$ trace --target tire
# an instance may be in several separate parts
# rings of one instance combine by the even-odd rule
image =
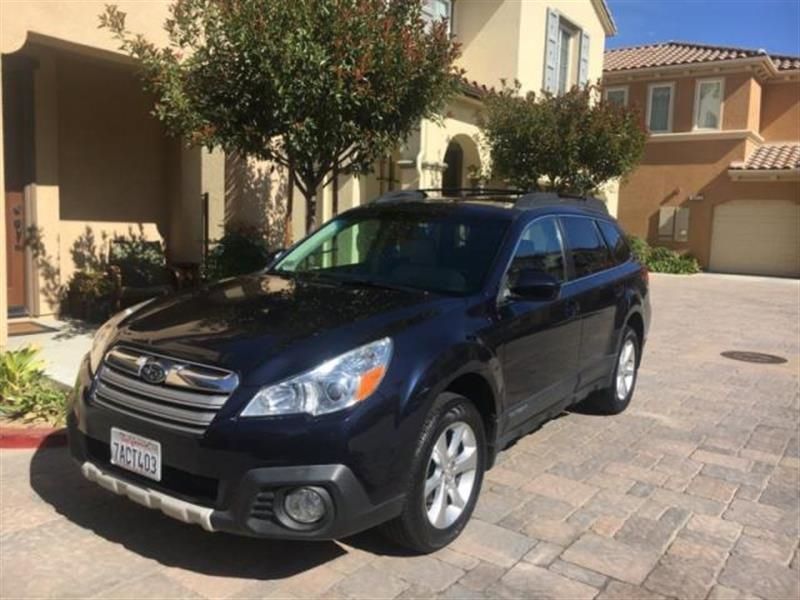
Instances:
[[[613,374],[610,386],[595,393],[587,399],[587,403],[596,411],[605,414],[618,414],[624,411],[629,404],[633,395],[638,377],[638,369],[640,361],[641,343],[635,331],[631,327],[626,326],[616,355]],[[620,373],[624,369],[624,374]]]
[[[423,426],[412,461],[406,499],[402,512],[398,517],[383,526],[384,534],[395,542],[418,553],[430,553],[447,545],[460,534],[472,514],[479,495],[486,463],[487,452],[483,419],[469,399],[453,393],[444,393],[437,398]],[[439,455],[446,449],[446,458],[443,462]],[[456,436],[461,436],[458,446],[453,443]]]

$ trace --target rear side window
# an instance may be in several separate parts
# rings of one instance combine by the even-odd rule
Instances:
[[[614,266],[608,249],[597,228],[593,219],[580,217],[562,218],[568,250],[572,258],[576,279],[595,273]]]
[[[603,221],[597,221],[598,225],[605,240],[611,252],[616,264],[621,264],[628,261],[630,257],[630,249],[625,238],[617,227],[611,223]]]

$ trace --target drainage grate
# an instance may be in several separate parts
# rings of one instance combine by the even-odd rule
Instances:
[[[786,363],[787,359],[783,357],[769,354],[755,352],[741,351],[723,351],[720,356],[734,360],[753,363],[766,364],[779,364]]]

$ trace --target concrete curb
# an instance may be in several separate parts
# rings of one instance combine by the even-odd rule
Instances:
[[[56,447],[65,446],[67,442],[66,429],[62,427],[50,428],[37,427],[37,428],[14,427],[0,426],[0,449],[33,449],[47,447]]]

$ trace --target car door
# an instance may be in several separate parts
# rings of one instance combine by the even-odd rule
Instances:
[[[608,377],[612,365],[615,346],[615,325],[617,306],[624,293],[624,287],[615,279],[613,271],[614,264],[610,251],[601,235],[595,220],[588,216],[560,216],[570,268],[570,280],[567,286],[579,307],[581,327],[580,344],[578,363],[578,389],[591,388]]]
[[[569,290],[562,288],[558,296],[551,300],[534,300],[513,297],[507,289],[518,271],[524,268],[544,271],[562,282],[566,281],[567,265],[557,220],[553,217],[544,217],[530,223],[522,233],[504,279],[504,289],[498,303],[497,333],[506,393],[506,428],[512,428],[526,421],[572,393],[577,372],[578,349],[580,340],[580,326],[577,307]]]

